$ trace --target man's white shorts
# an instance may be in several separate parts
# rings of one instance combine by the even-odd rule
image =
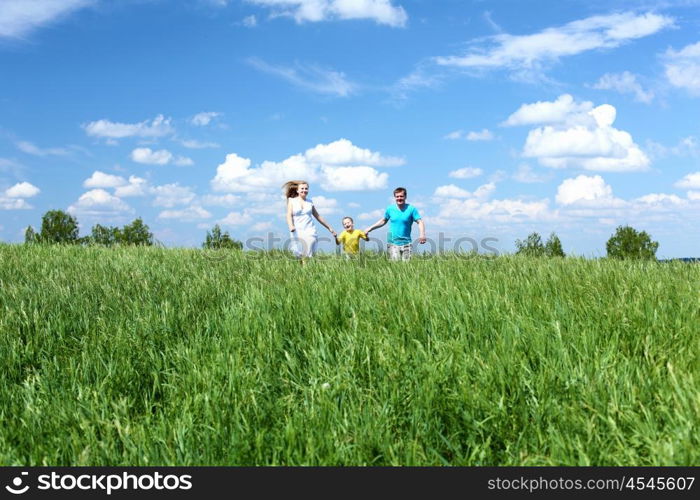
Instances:
[[[411,256],[411,244],[401,245],[388,244],[388,249],[389,259],[393,261],[400,261],[398,260],[406,261],[410,260]]]

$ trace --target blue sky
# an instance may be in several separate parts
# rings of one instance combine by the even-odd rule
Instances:
[[[218,223],[238,239],[287,235],[280,184],[292,178],[307,179],[318,210],[338,230],[344,215],[353,216],[360,229],[375,222],[391,199],[393,187],[406,186],[409,200],[421,210],[429,238],[497,238],[487,245],[508,252],[532,231],[559,234],[566,252],[588,256],[605,255],[605,243],[617,226],[627,224],[650,233],[660,244],[659,257],[700,256],[700,1],[544,0],[521,1],[417,0],[1,0],[0,5],[0,241],[21,242],[26,226],[39,227],[42,214],[50,209],[66,209],[78,218],[83,235],[95,224],[123,225],[140,216],[167,246],[200,246],[208,229]]]

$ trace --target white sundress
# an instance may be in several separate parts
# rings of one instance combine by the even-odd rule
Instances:
[[[308,197],[305,202],[299,197],[291,198],[292,210],[292,215],[295,231],[290,233],[291,243],[290,248],[297,257],[311,257],[315,254],[317,243],[317,231],[312,219],[313,203]]]

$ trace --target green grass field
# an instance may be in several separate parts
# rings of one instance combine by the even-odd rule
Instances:
[[[278,254],[250,258],[239,252],[218,261],[195,249],[55,247],[0,245],[0,413],[0,464],[9,465],[700,465],[700,266],[694,264],[565,259],[435,257],[399,264],[375,259],[352,262],[334,258],[318,259],[305,267]]]

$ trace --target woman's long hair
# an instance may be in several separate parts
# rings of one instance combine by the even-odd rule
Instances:
[[[292,180],[285,183],[282,187],[283,191],[285,194],[286,198],[294,198],[298,196],[298,186],[302,184],[308,185],[308,182],[301,180]]]

